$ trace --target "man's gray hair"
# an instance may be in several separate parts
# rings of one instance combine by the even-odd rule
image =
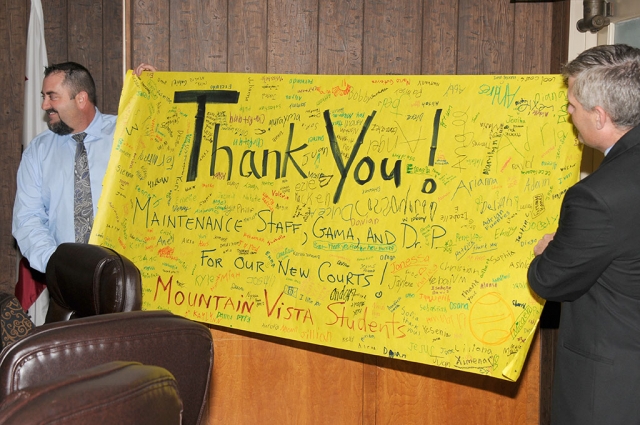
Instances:
[[[573,87],[573,94],[577,100],[586,110],[591,111],[597,106],[602,107],[611,117],[614,124],[619,128],[632,128],[640,124],[640,49],[621,44],[599,46],[586,50],[573,60],[564,66],[562,73],[566,83],[570,76],[574,78]]]

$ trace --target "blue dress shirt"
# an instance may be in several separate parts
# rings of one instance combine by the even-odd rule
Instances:
[[[61,136],[47,130],[34,138],[23,153],[17,176],[17,190],[13,213],[12,233],[16,240],[23,256],[27,258],[34,269],[45,272],[48,260],[60,243],[75,241],[74,228],[74,162],[76,143],[70,135]],[[87,135],[84,141],[88,156],[94,217],[111,151],[117,116],[101,114],[96,107],[96,115],[86,131]]]

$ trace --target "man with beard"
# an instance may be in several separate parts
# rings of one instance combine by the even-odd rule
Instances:
[[[46,112],[49,130],[38,135],[24,151],[17,175],[17,190],[13,214],[12,231],[23,256],[27,258],[32,268],[45,273],[47,261],[61,242],[87,242],[86,236],[77,236],[74,221],[74,183],[75,157],[80,143],[84,143],[85,159],[88,163],[90,195],[94,210],[89,209],[84,228],[90,229],[95,213],[111,151],[116,121],[116,116],[103,114],[96,108],[96,89],[92,76],[86,68],[74,62],[68,62],[50,66],[45,69],[42,93],[43,98],[41,107]],[[153,66],[142,64],[134,71],[138,77],[143,70],[156,71]],[[82,135],[80,142],[77,135]]]

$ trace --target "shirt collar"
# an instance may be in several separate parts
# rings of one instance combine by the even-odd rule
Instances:
[[[96,106],[95,108],[95,114],[94,118],[87,128],[84,131],[87,135],[85,139],[85,142],[93,141],[102,138],[102,115]],[[78,133],[73,133],[72,135]]]

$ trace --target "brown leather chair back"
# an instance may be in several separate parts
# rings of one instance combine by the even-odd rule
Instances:
[[[0,400],[15,392],[50,381],[61,375],[113,361],[132,361],[165,368],[175,377],[184,406],[183,425],[198,425],[205,410],[213,364],[213,344],[210,331],[206,326],[164,311],[136,311],[124,313],[107,314],[42,325],[29,335],[0,352]]]
[[[142,299],[141,275],[139,270],[130,260],[111,249],[95,245],[76,243],[62,243],[50,257],[46,270],[46,279],[51,299],[45,322],[50,323],[73,318],[128,311],[140,310]]]
[[[113,362],[60,377],[43,385],[30,387],[13,393],[0,404],[0,425],[48,424],[52,423],[69,425],[102,424],[169,425],[181,424],[182,406],[175,378],[166,370],[156,366],[143,365],[133,362]]]

